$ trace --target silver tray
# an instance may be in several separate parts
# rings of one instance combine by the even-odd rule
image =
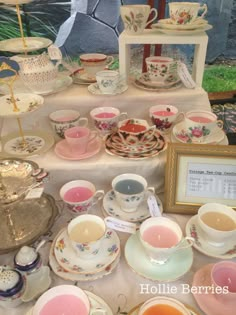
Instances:
[[[58,213],[58,209],[54,199],[51,195],[43,194],[41,198],[24,200],[8,205],[0,205],[0,254],[6,253],[14,250],[24,245],[28,245],[34,242],[42,235],[46,234],[51,228],[53,224]]]

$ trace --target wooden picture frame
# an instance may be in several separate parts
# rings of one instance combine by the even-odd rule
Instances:
[[[199,208],[203,204],[212,202],[225,204],[236,209],[236,146],[219,145],[195,144],[169,143],[167,150],[167,160],[165,174],[165,212],[188,214],[196,214]]]

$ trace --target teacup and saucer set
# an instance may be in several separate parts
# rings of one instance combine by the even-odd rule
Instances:
[[[199,288],[210,288],[209,292],[197,292],[193,293],[195,299],[199,306],[206,315],[223,315],[221,314],[233,315],[235,314],[236,302],[236,263],[229,261],[222,261],[215,264],[209,264],[204,266],[197,271],[194,276],[192,286]]]
[[[109,216],[130,222],[140,222],[151,216],[149,209],[147,202],[147,198],[155,193],[154,188],[152,187],[148,187],[147,181],[142,176],[135,174],[122,174],[114,178],[112,182],[112,190],[108,191],[105,195],[103,199],[103,212],[105,216]],[[162,201],[155,195],[160,212],[163,212]]]
[[[129,237],[125,245],[124,253],[126,261],[130,268],[140,276],[154,281],[167,282],[176,280],[180,278],[190,270],[193,262],[193,252],[191,247],[194,241],[192,237],[183,237],[182,232],[178,224],[169,218],[163,217],[153,217],[145,220],[141,225],[139,231]]]
[[[188,221],[185,229],[186,231],[186,235],[194,238],[195,240],[193,247],[205,255],[208,256],[220,259],[231,259],[236,257],[236,243],[235,239],[236,233],[236,215],[235,211],[231,208],[222,204],[214,203],[207,203],[199,208],[198,214],[194,216]]]
[[[151,126],[144,120],[133,118],[124,120],[118,123],[118,131],[107,136],[105,142],[105,148],[107,153],[113,155],[119,156],[124,158],[133,159],[142,159],[155,156],[162,152],[166,149],[167,144],[165,139],[156,128],[156,125]]]

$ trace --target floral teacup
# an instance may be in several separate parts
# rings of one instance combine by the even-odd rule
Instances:
[[[201,6],[201,4],[197,2],[171,2],[170,4],[169,2],[170,19],[172,23],[173,24],[182,25],[189,24],[195,22],[197,18],[202,18],[206,15],[207,11],[207,5],[205,4]],[[198,13],[200,10],[204,10],[200,17],[198,17]]]
[[[153,56],[145,59],[147,67],[148,75],[151,81],[161,83],[164,85],[167,82],[172,82],[178,79],[177,70],[177,62],[172,58],[161,56]]]

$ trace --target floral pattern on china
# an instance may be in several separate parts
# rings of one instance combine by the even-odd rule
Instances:
[[[204,126],[194,126],[196,127],[191,127],[187,130],[182,129],[181,131],[175,134],[175,137],[179,140],[186,143],[191,143],[200,142],[202,138],[207,136],[210,134],[210,130],[208,129]]]
[[[132,31],[137,32],[139,28],[141,28],[142,27],[144,15],[141,13],[140,12],[136,14],[134,12],[130,11],[130,15],[127,15],[127,13],[124,17],[124,22],[126,26],[129,30],[134,30]]]
[[[177,24],[186,24],[190,22],[192,21],[190,20],[192,20],[194,16],[192,15],[190,10],[186,11],[184,8],[182,11],[177,10],[175,13],[171,14],[171,19],[177,22]]]

